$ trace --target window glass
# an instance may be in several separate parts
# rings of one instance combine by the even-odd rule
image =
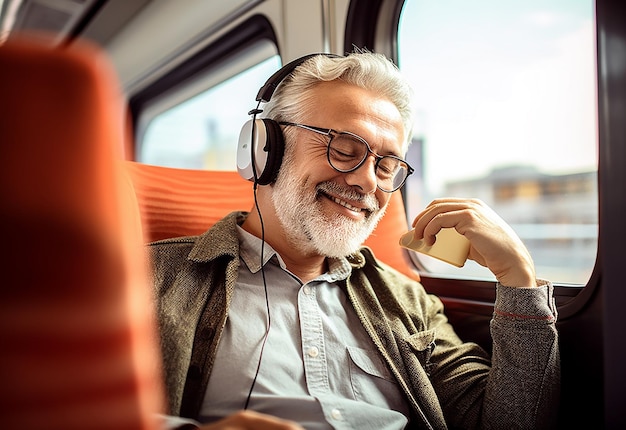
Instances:
[[[236,170],[236,152],[239,135],[242,125],[251,118],[247,113],[256,106],[255,98],[259,89],[273,72],[280,68],[280,57],[276,55],[218,84],[159,113],[151,119],[143,134],[138,160],[143,163],[173,167],[215,170]]]
[[[589,279],[595,262],[597,246],[597,136],[594,5],[592,0],[448,0],[444,1],[406,0],[401,14],[398,38],[400,68],[412,82],[417,94],[418,115],[412,144],[407,159],[417,170],[406,185],[410,222],[433,198],[448,196],[481,198],[511,225],[530,250],[539,275],[557,282],[583,284]],[[470,261],[461,270],[416,253],[419,266],[430,272],[492,278],[488,271]]]

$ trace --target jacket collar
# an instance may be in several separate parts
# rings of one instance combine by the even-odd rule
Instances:
[[[239,253],[239,244],[236,227],[244,222],[247,216],[247,212],[233,212],[228,215],[219,221],[202,235],[198,236],[192,249],[188,256],[188,259],[195,262],[208,262],[220,257],[225,256],[237,258]]]

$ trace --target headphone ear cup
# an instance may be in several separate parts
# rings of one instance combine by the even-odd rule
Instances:
[[[237,169],[239,173],[244,179],[254,182],[256,173],[256,183],[260,185],[266,185],[275,181],[277,175],[281,165],[284,152],[284,141],[282,131],[278,123],[269,119],[256,119],[247,121],[243,126],[239,138],[237,152]],[[254,170],[252,164],[253,158],[255,163],[255,168]]]
[[[254,118],[245,123],[240,133],[237,150],[237,170],[244,179],[255,182],[260,185],[272,184],[277,178],[284,154],[284,137],[279,124],[271,119],[256,119],[256,115],[263,111],[258,108],[261,102],[269,102],[274,92],[284,78],[290,75],[293,70],[310,58],[320,55],[332,58],[341,58],[341,56],[328,53],[314,53],[296,59],[287,64],[274,73],[258,91],[256,99],[259,103],[256,108],[247,113]]]
[[[283,132],[280,126],[276,121],[269,119],[261,119],[265,127],[266,136],[264,149],[267,153],[267,159],[264,167],[262,171],[259,175],[257,181],[258,185],[265,185],[273,183],[276,179],[281,166],[285,148]]]

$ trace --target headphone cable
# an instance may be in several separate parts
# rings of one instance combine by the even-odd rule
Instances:
[[[264,257],[265,239],[265,231],[263,219],[258,202],[257,197],[258,177],[256,169],[255,150],[254,140],[255,136],[256,118],[257,113],[260,113],[259,107],[261,102],[259,101],[256,109],[250,112],[253,114],[251,147],[252,159],[252,167],[254,178],[253,193],[255,206],[259,218],[261,229],[261,253],[260,260],[267,313],[267,327],[263,338],[257,366],[253,380],[244,405],[244,410],[247,410],[250,402],[251,396],[259,374],[264,350],[269,334],[271,323],[271,317],[268,292],[263,261]]]

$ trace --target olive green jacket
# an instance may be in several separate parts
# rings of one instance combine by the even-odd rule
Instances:
[[[537,288],[509,288],[498,285],[494,314],[491,324],[494,354],[491,358],[475,343],[462,343],[447,320],[441,300],[426,293],[422,285],[378,261],[367,247],[348,258],[354,269],[343,286],[363,326],[399,384],[411,409],[410,428],[529,428],[551,428],[557,408],[560,374],[557,334],[555,327],[556,313],[550,284]],[[236,228],[245,219],[246,213],[238,212],[229,215],[200,236],[169,239],[150,244],[162,346],[167,394],[171,414],[197,418],[208,383],[220,338],[227,319],[229,305],[237,280],[239,261],[239,245]]]

